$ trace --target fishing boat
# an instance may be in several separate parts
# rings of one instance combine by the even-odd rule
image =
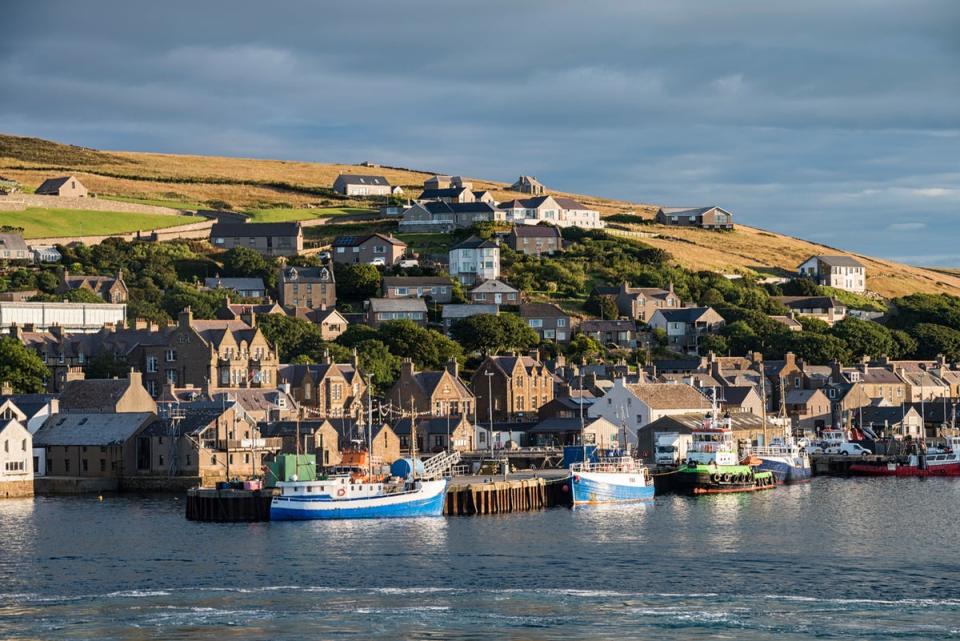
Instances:
[[[447,483],[446,479],[434,480],[404,479],[393,482],[357,482],[349,473],[311,481],[295,481],[276,483],[282,493],[271,500],[270,520],[359,519],[441,516]]]
[[[919,447],[914,448],[913,452],[892,461],[881,461],[857,462],[850,465],[848,470],[851,475],[862,476],[901,477],[960,477],[960,437],[950,437],[945,447],[939,448],[931,448],[924,450]]]
[[[790,432],[790,425],[789,420],[781,420],[783,435],[774,438],[766,446],[766,422],[764,426],[764,439],[765,445],[752,448],[752,454],[761,460],[759,470],[772,472],[779,484],[796,484],[810,481],[813,474],[807,449],[808,443],[806,439],[797,440]]]
[[[655,494],[654,483],[646,467],[640,464],[630,455],[619,455],[581,461],[570,466],[571,474],[570,481],[573,505],[621,503],[653,500]]]
[[[776,485],[776,479],[772,471],[759,469],[762,460],[750,455],[741,462],[733,437],[729,415],[717,419],[716,402],[714,407],[698,428],[692,430],[690,446],[687,451],[687,462],[679,467],[674,475],[674,485],[679,491],[695,495],[746,492],[773,489]]]

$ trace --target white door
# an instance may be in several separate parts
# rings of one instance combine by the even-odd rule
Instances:
[[[502,302],[502,294],[498,293],[496,293],[495,296],[495,303],[497,304],[501,304]]]

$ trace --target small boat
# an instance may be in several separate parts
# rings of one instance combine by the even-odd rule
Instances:
[[[793,484],[806,482],[810,480],[812,475],[812,470],[809,457],[804,446],[788,434],[781,439],[775,439],[767,446],[753,448],[752,453],[760,459],[759,470],[772,472],[779,484]]]
[[[571,474],[570,481],[573,505],[622,503],[653,500],[655,494],[654,483],[646,467],[640,464],[631,456],[601,457],[594,461],[588,460],[570,465]]]
[[[361,519],[442,516],[447,479],[433,480],[405,479],[396,481],[367,482],[359,481],[347,473],[313,481],[293,481],[276,483],[282,493],[271,500],[270,520]]]
[[[850,465],[848,470],[850,474],[860,476],[901,477],[960,477],[960,437],[951,437],[944,448],[930,448],[925,451],[920,447],[904,457],[899,457],[893,461],[857,462]]]

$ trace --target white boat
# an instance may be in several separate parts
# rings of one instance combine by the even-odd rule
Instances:
[[[647,469],[630,456],[603,457],[595,461],[584,461],[571,464],[571,484],[573,504],[578,505],[634,502],[652,500],[655,493],[654,482]]]
[[[277,483],[282,493],[272,499],[270,515],[271,520],[291,520],[389,518],[436,516],[442,515],[447,481],[443,479],[437,480],[405,480],[394,482],[357,482],[349,475],[338,475],[327,479],[312,481],[294,481]]]

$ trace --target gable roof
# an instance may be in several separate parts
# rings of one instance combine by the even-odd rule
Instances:
[[[159,420],[153,413],[118,413],[114,414],[87,413],[55,414],[50,416],[32,438],[34,446],[40,447],[57,445],[64,446],[78,445],[97,446],[115,445],[124,443],[142,427],[152,421]]]
[[[377,239],[388,243],[392,245],[406,247],[406,243],[394,237],[378,233],[363,235],[346,235],[336,237],[332,244],[333,247],[352,247],[361,245],[370,240]]]
[[[526,303],[518,305],[520,316],[525,318],[534,317],[549,317],[553,318],[564,317],[569,317],[570,315],[554,304],[548,303]]]
[[[857,267],[864,268],[865,265],[851,256],[845,255],[819,255],[810,258],[815,258],[819,261],[831,267]]]
[[[204,279],[204,286],[211,289],[221,289],[242,290],[246,291],[257,290],[261,291],[265,289],[263,278],[229,277],[225,278],[217,277],[209,277]]]
[[[561,238],[561,234],[558,227],[551,225],[516,225],[511,229],[511,234],[519,238]]]
[[[131,382],[129,378],[118,378],[116,379],[88,379],[69,381],[65,384],[60,396],[60,407],[62,412],[73,412],[87,410],[95,410],[108,405],[114,406],[130,388]]]
[[[425,301],[421,298],[372,298],[368,300],[369,310],[373,312],[394,311],[402,312],[413,311],[426,313],[427,309]]]
[[[699,216],[717,207],[715,206],[708,206],[706,207],[699,207],[695,208],[685,207],[663,207],[659,210],[668,215],[687,216],[692,217]]]
[[[334,270],[328,267],[313,267],[285,266],[281,271],[281,279],[285,282],[293,281],[304,282],[335,283],[335,275]]]
[[[697,321],[710,312],[714,310],[710,307],[693,307],[689,308],[681,308],[657,309],[655,313],[662,315],[667,322],[682,323],[691,323]]]
[[[499,280],[488,280],[471,290],[470,293],[518,293],[518,290]]]
[[[42,195],[52,193],[57,193],[62,186],[71,179],[76,179],[72,176],[63,176],[61,177],[52,178],[44,180],[34,193]]]
[[[448,304],[443,306],[442,311],[442,319],[465,318],[476,315],[485,314],[496,315],[499,311],[499,307],[494,304]]]
[[[580,327],[584,333],[595,332],[608,332],[637,331],[636,323],[632,320],[603,320],[595,319],[593,320],[585,320],[581,322]]]
[[[471,236],[451,248],[451,251],[462,249],[464,249],[498,248],[498,245],[492,241],[483,239],[475,235],[471,235]]]
[[[572,210],[593,211],[580,202],[572,198],[564,197],[554,197],[554,199],[560,206],[563,210]]]
[[[302,225],[298,222],[253,223],[249,222],[240,223],[224,222],[217,222],[211,228],[211,237],[264,237],[287,236],[299,236],[302,232]]]
[[[698,409],[709,410],[711,405],[707,398],[700,392],[688,384],[676,383],[652,383],[650,384],[626,384],[627,388],[639,399],[645,403],[652,409]]]
[[[442,198],[449,198],[458,196],[465,191],[469,193],[472,191],[462,187],[448,187],[450,188],[428,189],[424,189],[417,200],[438,200]]]
[[[30,251],[21,234],[17,233],[0,233],[0,250],[17,251]]]

